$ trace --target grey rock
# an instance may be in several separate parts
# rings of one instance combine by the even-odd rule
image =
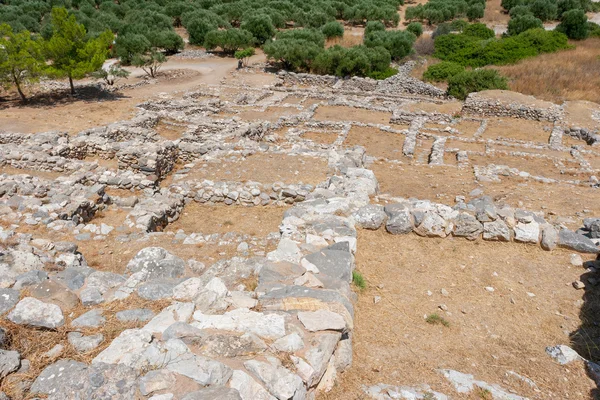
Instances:
[[[310,387],[318,383],[325,372],[328,366],[329,361],[341,337],[340,333],[323,332],[314,336],[311,340],[310,347],[305,353],[305,359],[310,364],[314,371],[306,383]]]
[[[346,329],[346,323],[343,317],[340,315],[331,311],[322,309],[317,311],[301,312],[298,313],[298,318],[309,332],[314,332],[328,330],[342,331]]]
[[[488,196],[483,196],[478,198],[471,200],[468,204],[474,207],[476,215],[477,220],[484,223],[493,221],[497,219],[497,214],[494,203],[492,198]]]
[[[166,341],[172,339],[180,339],[187,343],[192,342],[196,340],[200,341],[205,339],[207,335],[203,330],[196,328],[189,324],[185,322],[175,322],[166,329],[162,334],[162,338]]]
[[[217,400],[215,399],[224,400],[243,400],[238,391],[238,390],[221,386],[222,387],[211,387],[202,389],[198,391],[189,393],[184,396],[181,400]]]
[[[375,400],[426,400],[448,400],[447,396],[441,393],[432,391],[428,385],[424,385],[416,387],[402,386],[395,386],[384,384],[379,384],[368,387],[363,387],[364,392],[371,398]]]
[[[26,287],[36,285],[48,279],[48,274],[43,271],[30,271],[19,275],[16,277],[16,281],[13,287],[14,290],[21,290]]]
[[[470,214],[466,213],[460,213],[458,217],[454,220],[455,226],[453,235],[459,237],[465,237],[471,239],[476,239],[483,231],[483,224],[478,221],[475,217]]]
[[[138,294],[141,298],[154,301],[162,299],[171,298],[173,295],[173,289],[176,285],[175,283],[165,282],[151,282],[138,286]]]
[[[526,243],[532,243],[536,244],[539,242],[540,232],[540,227],[538,223],[533,220],[527,223],[520,222],[514,227],[515,241]]]
[[[347,282],[351,282],[352,278],[352,272],[354,268],[354,258],[351,253],[345,251],[324,249],[322,250],[308,255],[304,258],[316,267],[321,272],[319,273]]]
[[[78,306],[79,304],[79,299],[77,295],[63,285],[56,282],[50,279],[51,280],[46,280],[34,286],[30,287],[30,295],[42,301],[49,303],[53,303],[59,306],[63,310],[69,310]]]
[[[151,371],[139,379],[139,383],[140,391],[142,395],[147,396],[157,391],[171,388],[176,383],[176,379],[175,375],[171,372],[165,369],[160,369]]]
[[[558,232],[553,226],[549,225],[545,225],[542,229],[541,240],[541,247],[545,250],[550,251],[556,248],[558,241]]]
[[[67,336],[69,342],[78,352],[83,353],[88,352],[96,348],[101,344],[105,337],[101,334],[98,334],[86,336],[79,332],[69,332]]]
[[[185,271],[185,262],[180,258],[173,255],[163,248],[155,247],[149,247],[141,250],[127,265],[127,271],[131,273],[139,272],[143,270],[148,272],[148,280],[167,278],[177,278],[182,276]]]
[[[497,385],[489,384],[483,381],[479,381],[474,379],[473,375],[467,374],[452,370],[438,370],[453,386],[458,393],[465,394],[470,393],[475,390],[476,387],[490,393],[493,399],[512,400],[528,400],[525,398],[505,391]]]
[[[18,370],[21,365],[21,361],[20,354],[16,351],[0,350],[0,379],[1,379],[14,372]]]
[[[18,302],[20,295],[18,291],[10,289],[0,289],[0,315],[5,313],[14,307],[14,305]]]
[[[264,352],[268,346],[257,336],[251,333],[246,333],[240,336],[224,334],[204,334],[204,338],[200,340],[201,346],[201,355],[213,358],[227,357],[226,358],[246,357]],[[192,343],[196,340],[191,340]]]
[[[559,247],[567,248],[573,250],[583,253],[589,253],[596,254],[600,252],[600,248],[593,243],[590,239],[580,234],[564,229],[559,232],[559,238],[558,243]]]
[[[16,306],[10,313],[7,318],[13,323],[54,329],[63,325],[65,320],[60,307],[54,304],[45,303],[32,297],[27,297],[18,302]]]
[[[405,205],[401,204],[389,204],[384,207],[384,211],[388,217],[386,224],[386,229],[389,233],[394,234],[405,234],[410,233],[413,229],[413,220],[412,216],[410,212]]]
[[[72,290],[78,290],[84,285],[86,277],[95,271],[91,268],[87,267],[68,267],[52,276],[53,280],[64,285]]]
[[[545,352],[561,365],[565,365],[570,363],[574,361],[583,359],[576,351],[569,347],[565,345],[559,345],[551,347],[546,347]]]
[[[303,381],[298,375],[294,374],[284,367],[271,365],[272,364],[255,360],[250,360],[243,363],[247,370],[262,382],[269,392],[278,399],[303,399],[306,391]]]
[[[277,339],[286,335],[285,320],[282,315],[274,314],[265,314],[240,308],[227,312],[222,315],[208,315],[198,311],[193,314],[194,321],[191,325],[200,329],[214,329],[245,333],[252,333],[262,338]]]
[[[83,363],[67,359],[63,359],[45,368],[34,382],[31,388],[31,394],[37,394],[46,395],[49,400],[80,399],[96,399],[129,400],[135,398],[137,385],[135,383],[137,377],[135,371],[123,365],[114,365],[102,364],[89,366]]]
[[[279,351],[288,352],[296,352],[304,347],[304,342],[298,333],[293,333],[285,336],[277,340],[273,343],[273,347]]]
[[[585,229],[589,232],[588,234],[590,238],[600,238],[600,218],[585,218],[583,222],[584,224]]]
[[[106,320],[103,316],[103,311],[99,309],[93,309],[88,311],[72,321],[71,324],[72,327],[81,328],[96,328],[101,326],[105,324]]]
[[[179,322],[187,322],[190,318],[194,310],[194,303],[187,303],[175,302],[163,310],[145,325],[143,329],[153,333],[161,333],[174,323]]]
[[[386,220],[387,216],[382,206],[381,205],[369,204],[358,209],[352,216],[357,224],[359,226],[363,228],[368,229],[376,230],[380,228]]]
[[[483,239],[493,241],[502,241],[507,242],[511,240],[511,231],[503,220],[498,219],[492,222],[484,222],[484,226]]]
[[[75,243],[66,241],[60,241],[58,242],[54,242],[54,249],[58,252],[76,253],[79,246]]]
[[[100,292],[97,288],[91,287],[93,288],[86,288],[80,291],[80,300],[84,306],[96,305],[104,302],[104,298]]]
[[[126,280],[124,276],[110,272],[98,271],[92,273],[87,277],[86,282],[86,288],[95,288],[102,294],[122,284]]]
[[[228,384],[230,387],[239,391],[242,400],[278,400],[273,396],[261,385],[257,382],[248,374],[240,370],[234,370],[231,378]]]
[[[4,348],[8,343],[8,340],[5,329],[4,330],[1,326],[0,328],[0,349]]]
[[[118,320],[122,322],[145,322],[151,320],[155,315],[153,311],[149,309],[145,309],[136,309],[124,310],[116,313],[115,315]]]

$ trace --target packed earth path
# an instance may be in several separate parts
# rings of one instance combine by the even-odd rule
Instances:
[[[598,196],[600,169],[600,105],[588,102],[568,102],[558,105],[508,91],[487,91],[471,94],[464,103],[446,96],[445,92],[410,76],[414,61],[399,67],[399,74],[381,81],[271,71],[258,54],[247,68],[237,69],[237,62],[192,49],[168,60],[156,79],[144,79],[137,71],[112,89],[82,80],[75,98],[40,96],[31,105],[5,103],[0,120],[0,399],[264,399],[588,399],[596,397],[600,370],[598,314],[600,219]],[[64,82],[45,81],[38,90],[64,88]]]

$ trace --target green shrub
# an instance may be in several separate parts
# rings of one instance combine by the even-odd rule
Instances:
[[[324,46],[318,46],[315,42],[303,39],[289,39],[291,38],[279,39],[268,42],[264,45],[263,49],[268,59],[272,59],[281,63],[285,69],[305,71],[309,70],[312,63],[322,50]]]
[[[204,44],[207,50],[213,50],[219,46],[223,52],[232,54],[239,49],[248,47],[253,44],[254,39],[251,33],[246,30],[235,28],[224,30],[216,30],[208,32],[206,35]]]
[[[469,23],[465,20],[457,19],[458,20],[453,20],[450,24],[450,28],[452,32],[463,32],[465,28],[469,27]]]
[[[466,15],[470,22],[484,17],[485,10],[485,6],[481,4],[471,4],[467,10]]]
[[[558,9],[555,0],[536,0],[530,5],[530,9],[534,16],[538,18],[543,21],[548,21],[555,20],[557,17]]]
[[[409,32],[413,33],[417,38],[420,37],[423,33],[423,28],[421,23],[417,22],[412,22],[407,25],[406,30]]]
[[[563,33],[570,39],[580,40],[584,39],[588,36],[588,32],[587,17],[584,11],[579,9],[574,9],[566,12],[562,16],[562,20],[560,24],[556,27],[556,31]]]
[[[489,39],[495,37],[495,32],[491,29],[487,28],[486,24],[479,23],[475,23],[465,27],[462,32],[464,35],[478,38],[483,39]]]
[[[321,28],[321,32],[325,35],[326,38],[343,37],[344,33],[344,29],[343,25],[336,21],[332,21],[327,23]]]
[[[256,42],[260,45],[264,44],[267,40],[271,39],[275,36],[276,32],[275,28],[273,24],[270,16],[262,14],[254,15],[243,21],[241,25],[241,29],[245,30],[251,33],[256,40]]]
[[[318,74],[336,75],[341,77],[350,76],[369,76],[375,73],[379,73],[383,74],[388,73],[389,65],[391,61],[391,57],[388,51],[382,47],[369,48],[365,46],[356,46],[349,48],[345,48],[337,45],[321,52],[315,59],[312,65],[312,71]]]
[[[365,27],[364,34],[365,37],[369,35],[371,33],[378,31],[385,31],[386,29],[385,25],[380,21],[368,21]]]
[[[438,25],[432,35],[432,38],[435,39],[439,36],[447,35],[451,33],[453,30],[451,25],[447,23],[443,23]]]
[[[202,19],[194,19],[188,22],[186,28],[188,32],[189,36],[189,43],[197,45],[203,45],[207,34],[218,29],[217,25],[212,23],[208,20]]]
[[[453,76],[448,81],[448,94],[456,98],[463,100],[467,97],[469,93],[485,90],[498,89],[508,90],[507,79],[501,76],[496,70],[484,69],[475,69],[477,70],[465,71]]]
[[[324,34],[320,31],[315,29],[294,29],[292,30],[280,31],[277,35],[277,40],[302,40],[314,43],[316,45],[321,48],[324,48],[325,38]]]
[[[588,34],[589,37],[600,37],[600,25],[597,24],[592,22],[587,22],[587,26]]]
[[[538,28],[542,28],[543,30],[543,25],[542,21],[531,14],[525,14],[510,19],[508,24],[507,35],[512,36],[517,35],[528,30]]]
[[[380,80],[384,80],[393,76],[397,74],[398,72],[399,71],[395,68],[389,67],[382,71],[375,71],[371,72],[368,76],[373,79]]]
[[[395,61],[405,57],[411,53],[413,45],[416,39],[416,36],[410,32],[406,31],[400,31],[396,30],[394,31],[377,31],[369,33],[364,40],[364,44],[368,47],[374,48],[375,47],[382,47],[388,50],[391,56]]]
[[[455,75],[459,74],[465,71],[465,68],[461,65],[454,62],[444,61],[436,64],[430,65],[423,75],[423,79],[427,81],[431,81],[436,82],[447,81],[451,77]]]
[[[529,6],[523,5],[519,5],[512,8],[509,13],[510,17],[513,18],[520,16],[524,16],[528,15],[530,16],[534,16]]]
[[[435,325],[441,324],[445,327],[449,327],[450,323],[444,318],[438,314],[437,313],[433,313],[433,314],[428,315],[425,320],[428,324]]]

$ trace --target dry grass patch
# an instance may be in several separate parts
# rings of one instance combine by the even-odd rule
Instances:
[[[586,374],[582,362],[562,367],[545,353],[546,346],[569,342],[569,333],[577,330],[580,324],[579,314],[582,291],[574,290],[568,283],[579,278],[584,269],[570,266],[570,251],[545,252],[537,247],[511,243],[470,242],[463,239],[427,239],[412,234],[393,236],[380,229],[376,231],[358,230],[357,267],[371,284],[360,293],[356,304],[353,337],[353,363],[351,369],[340,376],[341,382],[323,399],[363,399],[361,386],[382,383],[397,385],[416,385],[425,383],[453,398],[478,399],[479,392],[462,398],[435,369],[446,368],[472,374],[478,379],[497,384],[531,399],[587,399],[595,384]],[[533,380],[540,389],[539,393],[525,383],[506,375],[507,371],[514,371]],[[380,296],[382,300],[375,304],[373,296]],[[485,291],[487,286],[494,287],[494,292]],[[443,303],[448,311],[439,310]]]
[[[127,329],[140,328],[147,322],[121,322],[116,317],[116,313],[125,310],[139,308],[146,308],[158,313],[170,304],[169,300],[150,301],[133,294],[129,298],[95,306],[93,308],[102,310],[106,323],[98,328],[70,328],[70,322],[90,310],[80,305],[65,316],[65,324],[56,330],[44,329],[19,325],[4,319],[0,320],[0,326],[6,331],[9,345],[7,349],[18,351],[22,358],[30,361],[30,368],[27,372],[13,374],[3,380],[0,384],[0,391],[4,391],[11,398],[15,399],[32,398],[27,392],[23,392],[21,383],[26,381],[33,382],[42,370],[59,359],[70,359],[89,364],[101,352],[123,331]],[[82,353],[78,352],[68,341],[68,333],[77,331],[87,336],[100,333],[104,336],[104,340],[96,349]],[[58,357],[51,358],[44,356],[47,352],[59,344],[65,347]]]
[[[600,103],[600,49],[600,39],[593,38],[573,43],[577,48],[549,54],[545,54],[526,59],[514,65],[494,67],[510,79],[509,85],[511,90],[535,96],[541,99],[560,103],[566,100],[586,100]]]

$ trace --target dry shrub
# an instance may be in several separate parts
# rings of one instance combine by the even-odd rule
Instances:
[[[4,392],[11,398],[15,399],[30,398],[30,394],[22,392],[21,383],[28,381],[32,383],[42,370],[59,359],[70,359],[89,364],[101,352],[124,330],[142,327],[147,322],[122,322],[117,319],[115,314],[120,311],[137,308],[147,308],[156,313],[169,305],[170,301],[166,300],[154,301],[145,300],[136,295],[132,295],[127,299],[99,305],[93,308],[102,309],[106,323],[98,328],[82,328],[74,329],[70,328],[71,321],[89,310],[81,305],[69,312],[65,319],[65,324],[61,327],[54,330],[18,325],[4,319],[0,321],[0,325],[6,332],[9,345],[7,349],[18,351],[23,359],[30,360],[30,367],[27,372],[11,374],[0,383],[0,391]],[[68,334],[73,331],[78,331],[86,335],[101,333],[105,339],[97,348],[85,353],[78,353],[68,341]],[[60,343],[64,348],[58,358],[48,358],[44,354]]]
[[[429,36],[424,35],[415,40],[414,46],[415,54],[419,56],[431,56],[434,52],[434,40]]]
[[[586,100],[596,102],[600,102],[600,44],[600,39],[592,38],[584,41],[570,43],[577,47],[574,49],[540,55],[536,57],[523,60],[515,65],[496,67],[502,75],[507,76],[510,80],[509,85],[511,90],[534,96],[541,99],[558,103],[568,100]]]

